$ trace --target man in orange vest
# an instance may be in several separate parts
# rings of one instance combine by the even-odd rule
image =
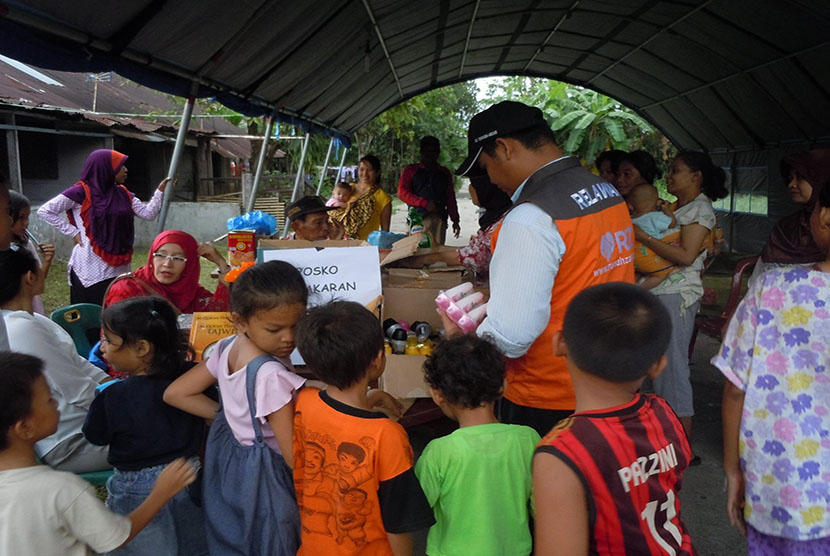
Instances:
[[[488,315],[476,332],[481,336],[490,337],[507,359],[508,373],[505,394],[497,409],[501,422],[529,425],[543,436],[560,420],[575,410],[575,398],[564,357],[554,356],[552,337],[561,327],[565,311],[571,299],[583,289],[596,284],[615,281],[634,282],[633,229],[625,202],[614,187],[582,167],[576,157],[564,155],[540,109],[505,100],[472,117],[468,131],[468,157],[455,173],[462,175],[485,170],[494,184],[511,196],[514,204],[493,236]],[[455,332],[452,322],[444,318],[448,334]]]

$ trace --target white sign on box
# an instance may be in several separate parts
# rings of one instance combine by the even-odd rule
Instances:
[[[319,305],[335,299],[355,301],[365,306],[381,295],[381,282],[378,249],[374,246],[360,246],[346,248],[330,247],[322,249],[311,248],[289,249],[270,249],[261,251],[263,262],[278,260],[290,263],[300,271],[309,289],[309,305]]]
[[[378,249],[374,246],[357,246],[355,247],[341,247],[285,249],[265,249],[261,251],[263,262],[278,260],[290,263],[301,272],[309,289],[309,306],[324,304],[334,299],[354,301],[366,306],[381,295],[381,280]],[[296,349],[291,360],[296,364],[303,364]]]

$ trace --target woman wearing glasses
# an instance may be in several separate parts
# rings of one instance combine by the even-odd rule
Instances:
[[[145,220],[153,220],[160,212],[163,194],[169,179],[162,181],[148,203],[143,203],[123,185],[127,177],[126,161],[128,156],[113,150],[101,149],[92,152],[85,162],[78,182],[43,205],[38,211],[40,217],[63,234],[73,238],[74,244],[68,267],[71,303],[92,303],[101,305],[110,282],[119,275],[130,271],[134,238],[134,220],[136,216]]]
[[[182,231],[172,230],[160,233],[153,242],[147,264],[132,273],[120,276],[109,287],[104,300],[104,308],[127,298],[155,295],[166,299],[181,313],[225,311],[229,308],[229,292],[223,277],[229,266],[225,260],[212,245],[206,243],[198,244],[192,236]],[[219,267],[220,275],[216,290],[213,294],[199,284],[200,270],[200,261],[202,257],[208,259]]]

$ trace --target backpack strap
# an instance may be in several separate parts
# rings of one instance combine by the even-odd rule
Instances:
[[[270,361],[279,361],[272,355],[268,354],[264,354],[256,357],[247,364],[246,371],[246,391],[252,424],[255,434],[255,440],[257,444],[263,444],[263,435],[261,425],[256,417],[255,388],[255,384],[257,373],[263,364]]]

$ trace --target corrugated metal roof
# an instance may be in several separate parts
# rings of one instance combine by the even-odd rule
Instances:
[[[95,84],[87,79],[90,74],[59,71],[33,67],[0,58],[0,105],[5,104],[23,108],[45,110],[53,109],[65,114],[73,114],[80,118],[111,128],[116,127],[131,128],[143,133],[158,132],[163,136],[174,137],[177,127],[177,118],[157,116],[153,118],[123,116],[117,114],[175,114],[181,110],[181,106],[168,96],[155,90],[138,84],[116,74],[112,74],[111,81],[99,81],[95,112],[91,112]],[[243,130],[222,118],[195,118],[190,125],[190,133],[197,135],[226,134],[246,134]],[[210,141],[217,152],[223,156],[246,158],[250,156],[250,142],[245,139],[223,138]],[[123,129],[121,135],[128,135],[128,129]]]

